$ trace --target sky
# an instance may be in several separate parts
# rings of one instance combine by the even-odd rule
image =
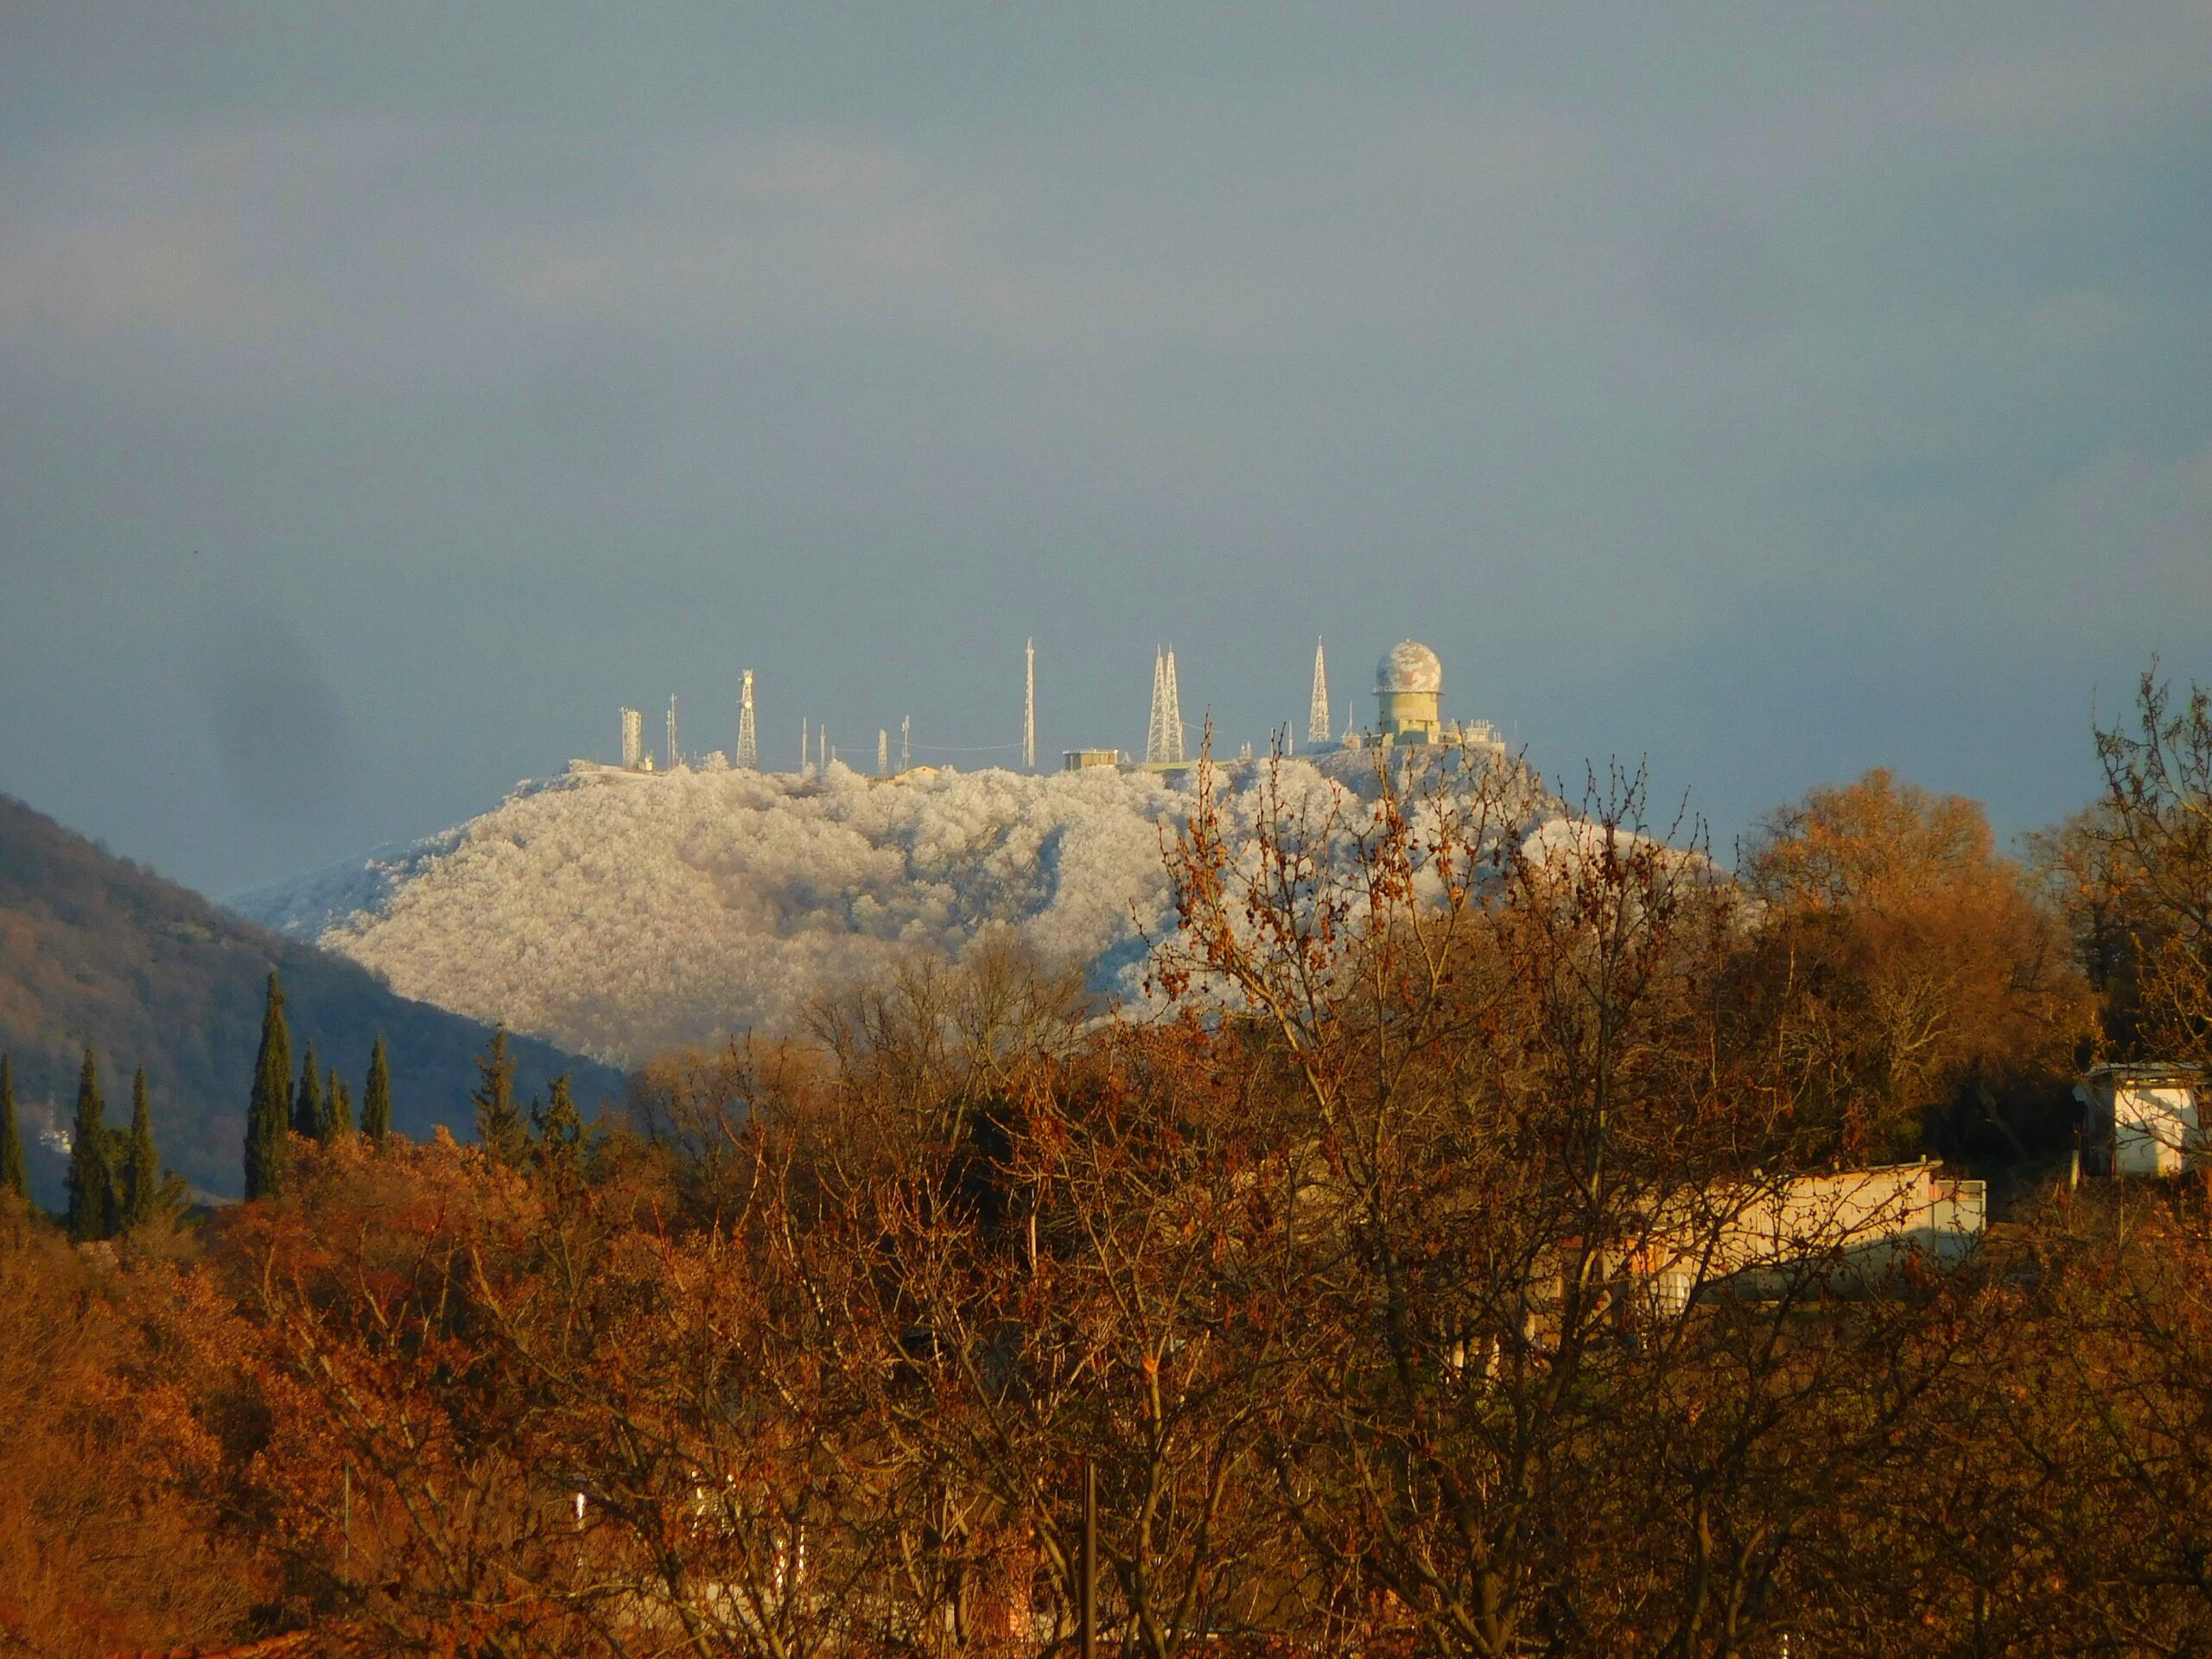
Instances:
[[[2056,820],[2094,791],[2093,722],[2121,714],[2144,668],[2212,681],[2212,8],[2202,3],[1694,6],[728,6],[145,3],[30,3],[0,8],[0,789],[217,896],[452,824],[578,755],[613,760],[625,703],[657,741],[673,693],[687,749],[733,747],[739,671],[756,670],[764,762],[795,763],[802,715],[861,764],[910,715],[919,759],[975,765],[1014,760],[1025,639],[1037,642],[1039,749],[1142,745],[1154,648],[1176,646],[1185,714],[1232,747],[1304,716],[1315,638],[1326,641],[1334,712],[1370,715],[1375,658],[1408,635],[1443,658],[1447,715],[1489,719],[1572,788],[1590,762],[1647,764],[1665,818],[1685,796],[1722,850],[1769,806],[1874,766],[1985,802],[2003,836]]]

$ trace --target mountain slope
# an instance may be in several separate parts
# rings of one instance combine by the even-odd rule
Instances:
[[[628,1060],[738,1031],[791,1029],[814,995],[871,977],[915,949],[957,956],[986,929],[1011,927],[1045,960],[1082,965],[1099,994],[1134,1000],[1141,994],[1148,942],[1172,925],[1162,842],[1191,810],[1192,795],[1155,773],[1103,768],[1039,775],[924,770],[894,779],[870,778],[833,762],[824,775],[683,769],[647,775],[583,766],[551,782],[525,785],[493,810],[423,842],[232,899],[244,914],[363,963],[402,992],[481,1019],[495,1015],[571,1049]],[[1362,822],[1377,786],[1376,754],[1344,751],[1283,762],[1277,778],[1287,797]],[[1266,762],[1224,765],[1216,779],[1227,831],[1236,838],[1265,808]],[[1556,810],[1532,788],[1526,806],[1531,823]],[[1398,766],[1460,765],[1443,754]]]
[[[394,1128],[420,1136],[442,1122],[468,1133],[474,1058],[490,1034],[486,1026],[394,994],[359,965],[264,931],[141,867],[113,856],[20,802],[0,795],[0,1048],[12,1052],[28,1155],[41,1198],[57,1203],[63,1161],[54,1136],[69,1122],[83,1044],[97,1047],[111,1122],[127,1122],[131,1068],[149,1068],[156,1137],[163,1159],[205,1193],[234,1195],[241,1186],[240,1151],[266,974],[275,966],[285,986],[296,1062],[311,1041],[321,1065],[337,1065],[359,1103],[372,1041],[383,1032],[393,1062]],[[571,1071],[585,1108],[620,1096],[620,1074],[537,1042],[517,1043],[518,1088],[525,1099],[560,1070]]]

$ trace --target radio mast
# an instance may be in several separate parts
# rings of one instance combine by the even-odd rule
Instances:
[[[887,776],[889,772],[888,739],[887,729],[880,728],[876,762],[877,776]]]
[[[626,707],[620,709],[622,767],[631,771],[639,771],[643,759],[641,714],[638,710]]]
[[[1331,740],[1330,711],[1328,702],[1322,645],[1318,637],[1309,715],[1308,741],[1316,744],[1326,744]]]
[[[1034,692],[1034,646],[1033,639],[1027,642],[1025,652],[1025,699],[1022,764],[1025,770],[1033,771],[1035,767]]]
[[[666,720],[666,763],[669,770],[675,770],[678,762],[677,702],[677,696],[671,694]]]
[[[740,702],[739,728],[735,764],[741,769],[758,769],[758,753],[753,687],[754,682],[753,670],[743,670]]]

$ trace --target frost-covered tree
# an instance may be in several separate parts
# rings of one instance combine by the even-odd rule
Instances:
[[[374,1043],[365,1085],[360,1130],[372,1147],[381,1147],[389,1133],[391,1119],[390,1069],[385,1039],[379,1034]]]
[[[18,1198],[28,1197],[28,1181],[13,1087],[11,1057],[0,1052],[0,1191],[13,1192]]]
[[[89,1242],[111,1237],[115,1230],[117,1205],[114,1173],[110,1161],[109,1135],[99,1085],[94,1051],[87,1045],[84,1053],[73,1130],[71,1160],[67,1180],[67,1225],[73,1240]]]
[[[290,1046],[284,1012],[284,997],[277,975],[273,970],[269,976],[264,1021],[249,1110],[245,1158],[245,1195],[249,1199],[275,1196],[283,1191],[286,1172],[291,1100]]]

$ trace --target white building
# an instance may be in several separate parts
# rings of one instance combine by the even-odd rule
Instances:
[[[2074,1093],[2084,1108],[2083,1147],[2090,1170],[2116,1175],[2173,1175],[2196,1161],[2207,1141],[2200,1115],[2202,1071],[2194,1065],[2152,1063],[2093,1067]]]

